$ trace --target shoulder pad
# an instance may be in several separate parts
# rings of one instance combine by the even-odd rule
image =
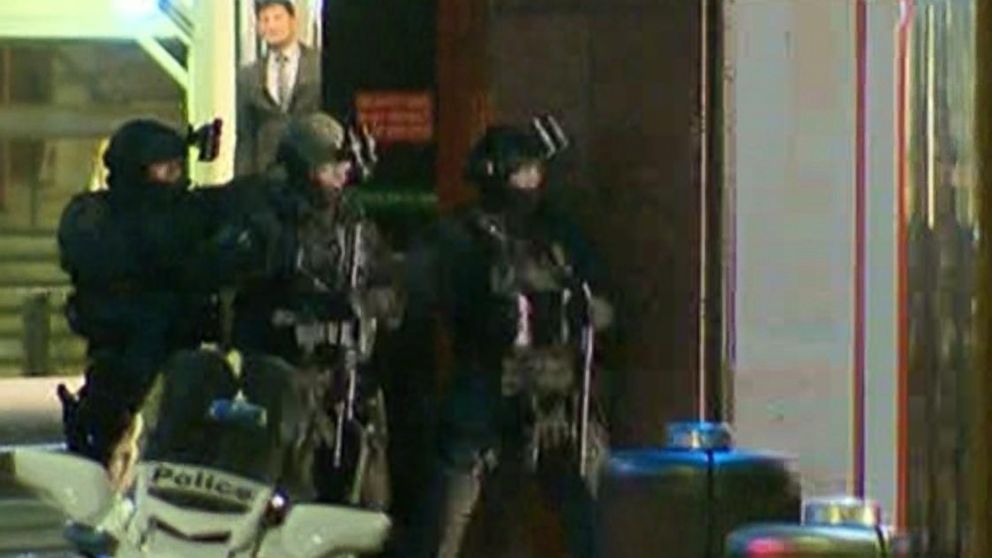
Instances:
[[[105,218],[109,211],[107,192],[100,191],[98,192],[89,192],[78,194],[72,198],[63,211],[60,228],[71,228],[76,229],[91,228],[95,227]]]

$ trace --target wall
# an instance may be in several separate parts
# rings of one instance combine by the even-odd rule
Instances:
[[[774,449],[797,455],[807,496],[850,492],[856,488],[855,341],[858,327],[864,334],[865,406],[865,489],[891,512],[895,509],[895,452],[896,347],[895,318],[894,61],[896,3],[868,2],[866,27],[865,154],[863,235],[856,234],[856,136],[857,129],[856,2],[793,2],[786,0],[751,2],[744,0],[731,4],[733,37],[730,49],[732,76],[728,89],[734,110],[730,137],[736,206],[732,248],[736,350],[735,425],[739,440],[746,445]],[[866,302],[860,317],[856,316],[855,291],[860,272]],[[862,242],[864,268],[855,268],[857,242]]]

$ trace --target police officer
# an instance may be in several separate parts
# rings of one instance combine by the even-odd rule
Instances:
[[[114,133],[103,159],[108,171],[107,190],[78,194],[65,208],[58,231],[61,264],[71,278],[73,291],[65,309],[72,329],[86,339],[89,362],[83,387],[77,395],[60,386],[66,440],[69,449],[107,464],[116,446],[130,427],[163,362],[178,349],[195,347],[209,335],[211,296],[194,282],[188,255],[206,229],[187,186],[186,167],[188,149],[185,137],[158,121],[139,119],[128,122]]]
[[[279,144],[275,165],[264,174],[235,185],[245,226],[258,248],[259,265],[239,282],[233,305],[233,346],[248,355],[276,355],[296,367],[313,404],[297,445],[316,449],[310,457],[303,455],[299,467],[308,468],[312,457],[312,473],[311,481],[319,501],[354,503],[383,509],[389,502],[388,477],[385,464],[385,411],[382,392],[371,368],[376,329],[397,324],[401,307],[391,272],[391,256],[374,223],[368,220],[347,186],[362,173],[362,159],[355,156],[359,145],[348,141],[348,132],[333,118],[320,112],[293,119]]]
[[[508,509],[505,497],[522,486],[522,475],[533,475],[562,517],[572,557],[596,555],[592,491],[586,480],[595,477],[594,464],[601,460],[606,438],[591,401],[591,332],[608,324],[609,306],[597,296],[599,282],[593,258],[576,231],[545,199],[545,164],[556,148],[535,131],[497,125],[488,129],[470,152],[466,171],[469,179],[479,187],[479,203],[442,221],[431,241],[411,258],[410,320],[438,312],[452,348],[452,379],[439,425],[440,471],[425,540],[426,555],[453,558],[461,552],[465,532],[484,487],[498,483],[485,499],[497,502],[493,510]],[[507,518],[510,530],[520,529],[519,515]],[[502,530],[496,540],[508,541],[513,536]]]

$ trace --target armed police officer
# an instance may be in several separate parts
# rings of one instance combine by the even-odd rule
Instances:
[[[485,486],[499,481],[501,492],[519,490],[521,475],[533,475],[562,519],[572,557],[596,556],[592,481],[605,450],[605,430],[595,410],[591,372],[595,331],[608,325],[610,310],[597,291],[601,281],[591,254],[575,230],[545,198],[545,164],[564,144],[564,138],[553,119],[536,119],[532,130],[503,126],[490,127],[470,152],[466,174],[479,188],[479,203],[442,221],[427,248],[412,258],[411,319],[434,312],[452,345],[453,376],[439,424],[440,484],[433,498],[434,525],[427,525],[426,555],[454,558],[461,551],[467,527]],[[486,500],[499,501],[504,494],[487,491]],[[520,527],[519,516],[509,519],[511,529]],[[509,532],[500,531],[500,541],[513,538]]]
[[[83,388],[76,395],[59,386],[68,449],[107,464],[127,431],[133,431],[134,419],[164,361],[177,350],[195,347],[211,335],[212,305],[209,290],[197,285],[188,256],[206,233],[205,215],[189,192],[186,174],[188,140],[171,128],[157,121],[140,119],[127,122],[112,137],[103,159],[109,172],[106,190],[79,194],[70,201],[61,218],[58,234],[61,264],[71,278],[73,291],[65,309],[71,328],[87,340],[88,365]]]
[[[251,177],[233,186],[246,232],[258,249],[259,265],[239,281],[233,303],[232,344],[246,355],[274,355],[283,359],[300,371],[299,380],[311,403],[294,444],[303,450],[296,458],[299,477],[307,477],[319,501],[352,503],[381,509],[388,505],[389,493],[385,451],[386,429],[383,395],[371,366],[377,329],[395,326],[402,308],[393,280],[391,256],[374,223],[367,218],[348,185],[370,171],[370,148],[353,129],[347,129],[327,114],[315,113],[293,119],[280,142],[275,163],[264,175]]]

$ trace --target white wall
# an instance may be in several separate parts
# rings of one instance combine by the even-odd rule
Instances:
[[[806,496],[848,492],[853,478],[853,390],[856,86],[854,1],[737,0],[730,5],[729,21],[733,31],[727,48],[733,77],[727,89],[731,113],[728,175],[732,177],[736,211],[731,250],[735,304],[736,367],[734,413],[735,428],[740,445],[781,450],[798,456]],[[869,5],[867,224],[866,269],[867,412],[866,446],[874,449],[867,457],[867,493],[894,511],[895,291],[894,275],[893,76],[895,1],[878,1]]]
[[[896,166],[896,45],[899,10],[896,0],[876,0],[868,3],[867,76],[867,231],[866,275],[867,285],[866,308],[866,422],[865,426],[866,466],[865,490],[867,495],[881,502],[890,519],[895,519],[897,494],[897,351],[897,255],[896,232],[897,225]]]

